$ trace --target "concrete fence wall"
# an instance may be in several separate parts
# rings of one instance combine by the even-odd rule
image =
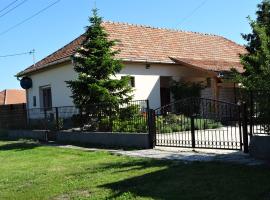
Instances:
[[[249,151],[251,156],[258,159],[261,159],[270,161],[270,136],[253,136],[251,139],[249,147]]]
[[[107,133],[97,132],[99,133],[93,132],[61,132],[57,133],[57,140],[58,142],[71,143],[78,143],[87,144],[100,145],[112,147],[128,147],[143,148],[145,149],[150,147],[149,142],[149,135],[146,133]]]
[[[149,133],[116,133],[94,132],[73,132],[63,131],[56,133],[56,142],[70,144],[82,144],[97,145],[111,147],[122,147],[129,148],[127,147],[140,148],[145,149],[150,148],[149,139]],[[48,132],[46,131],[16,130],[13,130],[8,133],[9,138],[14,139],[30,139],[46,141],[48,137]]]
[[[44,141],[47,140],[47,131],[39,130],[33,130],[35,131],[27,130],[11,130],[9,131],[8,132],[8,137],[12,139],[29,139],[40,140]]]

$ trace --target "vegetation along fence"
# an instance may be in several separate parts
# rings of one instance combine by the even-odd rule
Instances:
[[[149,103],[147,100],[135,101],[120,105],[102,104],[89,105],[79,108],[73,106],[46,108],[42,108],[26,109],[25,105],[19,105],[0,108],[0,128],[38,130],[47,130],[51,133],[64,130],[72,131],[89,132],[126,133],[150,133],[149,135],[152,145],[199,148],[242,149],[242,145],[247,153],[248,139],[247,135],[270,134],[270,91],[257,91],[237,90],[236,101],[241,104],[234,104],[210,99],[196,98],[188,98],[177,101],[152,111],[149,107]]]
[[[270,90],[266,91],[267,90],[252,90],[254,91],[249,90],[239,89],[237,92],[237,100],[243,102],[245,102],[247,107],[247,113],[248,131],[250,136],[255,135],[269,135],[270,131]]]
[[[235,104],[208,99],[198,98],[189,98],[177,101],[157,109],[151,113],[152,122],[155,123],[155,129],[150,129],[151,131],[155,131],[153,140],[155,141],[155,145],[160,146],[182,147],[197,148],[228,149],[242,149],[241,119],[240,115],[241,107]]]
[[[2,116],[2,128],[16,129],[21,128],[21,129],[40,130],[49,130],[53,131],[64,130],[80,131],[103,132],[127,132],[148,133],[148,111],[149,105],[147,100],[142,100],[140,101],[133,101],[125,104],[117,105],[102,104],[88,105],[82,108],[78,108],[74,106],[57,107],[47,108],[38,108],[28,109],[24,108],[24,118],[23,123],[18,124],[17,121],[8,119],[16,117],[11,113],[7,113]],[[17,113],[18,108],[14,108],[14,113]]]

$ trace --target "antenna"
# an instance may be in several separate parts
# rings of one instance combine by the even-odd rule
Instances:
[[[36,65],[35,56],[35,49],[32,50],[28,53],[33,56],[33,65],[35,66]]]
[[[94,9],[97,9],[96,2],[96,0],[94,0]]]

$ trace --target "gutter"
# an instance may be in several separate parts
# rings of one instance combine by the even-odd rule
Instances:
[[[63,63],[67,61],[71,61],[71,60],[70,56],[63,58],[52,62],[42,66],[35,68],[37,69],[32,69],[31,71],[27,72],[28,71],[24,72],[25,71],[20,72],[14,76],[18,78],[27,75],[29,75],[42,70],[46,70],[47,67],[51,67],[51,66]],[[146,63],[155,64],[176,64],[175,62],[171,61],[156,61],[144,59],[120,59],[121,61],[126,62]]]
[[[67,57],[60,59],[47,64],[40,67],[32,70],[28,72],[23,72],[25,71],[19,72],[19,73],[14,76],[16,77],[21,77],[27,75],[29,75],[38,71],[40,71],[47,68],[48,67],[59,64],[63,63],[67,61],[71,60],[70,57]]]
[[[181,65],[190,67],[196,70],[207,72],[209,74],[213,76],[217,76],[219,72],[215,71],[207,70],[191,64],[186,63],[176,59],[169,57],[172,60],[170,61],[151,60],[143,59],[132,59],[126,58],[122,59],[120,58],[121,61],[126,62],[144,63],[155,64],[181,64]],[[72,61],[70,57],[70,56],[63,58],[52,62],[42,66],[35,68],[37,69],[32,69],[31,71],[27,72],[21,72],[14,76],[18,78],[23,76],[32,74],[40,71],[45,70],[49,67],[69,61]]]

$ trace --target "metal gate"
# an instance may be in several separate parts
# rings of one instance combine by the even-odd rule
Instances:
[[[181,147],[198,148],[224,149],[241,150],[242,148],[242,131],[243,133],[241,118],[241,106],[235,104],[219,101],[209,99],[197,98],[187,98],[189,99],[180,100],[152,111],[152,127],[150,131],[154,133],[152,138],[155,146]]]

